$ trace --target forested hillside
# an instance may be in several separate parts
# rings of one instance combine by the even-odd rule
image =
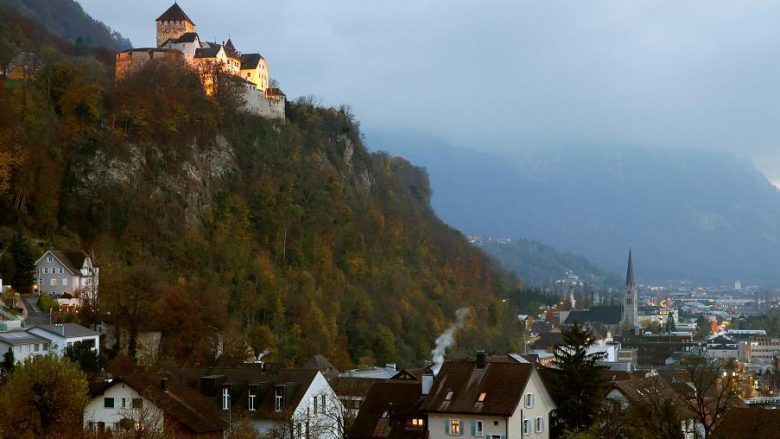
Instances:
[[[15,11],[41,25],[51,34],[75,44],[80,48],[93,46],[100,47],[110,50],[122,50],[132,47],[129,40],[99,21],[89,16],[83,9],[79,3],[73,0],[0,0],[0,9]]]
[[[459,336],[459,355],[478,348],[504,352],[517,347],[515,313],[500,299],[511,292],[511,280],[457,231],[443,224],[431,211],[427,175],[404,159],[366,152],[355,118],[345,109],[321,108],[305,101],[289,104],[286,124],[236,113],[237,99],[228,82],[218,84],[216,96],[204,95],[197,74],[178,64],[155,64],[115,86],[107,64],[66,55],[73,46],[59,40],[58,53],[37,76],[26,81],[0,80],[0,239],[6,248],[15,231],[21,231],[39,254],[48,246],[92,250],[101,269],[99,313],[83,312],[78,317],[84,324],[107,318],[133,335],[144,330],[162,330],[163,361],[193,364],[240,362],[244,340],[257,352],[270,349],[270,359],[298,365],[314,353],[326,354],[337,367],[395,361],[401,365],[418,364],[429,355],[435,337],[449,325],[457,308],[472,307],[468,323]]]

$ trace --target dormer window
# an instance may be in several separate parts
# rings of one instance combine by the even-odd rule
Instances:
[[[223,387],[222,396],[222,409],[227,411],[230,407],[230,399],[229,388],[225,387]]]
[[[274,391],[274,408],[276,412],[281,412],[282,410],[284,399],[284,389],[282,388],[275,388]]]
[[[478,401],[479,402],[484,402],[487,394],[486,392],[482,392],[479,394]]]

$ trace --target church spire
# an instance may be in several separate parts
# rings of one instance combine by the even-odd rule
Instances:
[[[629,248],[628,263],[627,267],[626,284],[627,287],[631,288],[636,286],[634,275],[632,259],[632,251],[631,246]]]

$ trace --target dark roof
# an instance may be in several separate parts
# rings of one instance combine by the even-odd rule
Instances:
[[[632,251],[629,247],[628,263],[627,267],[626,286],[630,288],[636,286],[634,275],[632,259]]]
[[[615,306],[594,306],[586,310],[579,310],[571,311],[564,324],[569,325],[576,323],[584,324],[589,323],[602,323],[606,325],[619,325],[622,320],[622,306],[617,305]]]
[[[82,251],[69,251],[49,250],[48,252],[52,254],[56,258],[74,274],[78,273],[83,266],[84,262],[88,255]]]
[[[155,21],[186,21],[195,26],[195,24],[187,15],[176,2],[159,17]]]
[[[311,357],[308,362],[304,365],[303,369],[313,370],[317,370],[327,377],[328,376],[338,375],[341,372],[331,364],[327,358],[322,355],[317,354]]]
[[[231,39],[228,39],[226,43],[224,45],[225,50],[228,55],[235,58],[240,58],[240,53],[238,52],[233,44]]]
[[[564,344],[564,339],[562,333],[558,330],[551,331],[539,334],[539,339],[534,342],[532,346],[535,349],[544,349],[553,348],[557,345]]]
[[[534,369],[534,365],[520,363],[508,356],[488,357],[484,368],[477,368],[475,360],[466,360],[446,361],[436,377],[430,393],[423,406],[422,411],[432,413],[453,413],[511,417],[521,400],[526,384]],[[487,393],[484,402],[477,402],[481,392]]]
[[[251,53],[247,54],[242,54],[240,58],[241,62],[241,69],[254,69],[258,67],[260,61],[264,59],[259,53]]]
[[[41,343],[49,343],[49,340],[26,331],[20,330],[12,331],[0,333],[0,341],[1,341],[9,345],[16,346]]]
[[[686,402],[686,397],[676,391],[667,380],[658,375],[613,382],[612,387],[617,390],[632,404],[654,404],[666,400],[671,400],[676,408],[678,409],[681,416],[687,419],[696,416],[690,410]]]
[[[419,381],[390,379],[377,382],[371,387],[365,399],[361,405],[359,413],[355,420],[349,437],[358,439],[369,438],[426,438],[426,426],[411,426],[411,418],[424,418],[420,410],[424,400],[421,394],[421,385]]]
[[[286,95],[278,88],[268,88],[266,91],[267,96],[282,97],[286,97]]]
[[[258,396],[260,401],[255,412],[250,412],[252,417],[268,419],[287,419],[293,414],[287,408],[297,407],[319,372],[315,370],[287,369],[277,370],[264,370],[256,366],[239,368],[183,368],[173,373],[180,378],[190,386],[197,389],[217,407],[221,406],[221,393],[208,386],[203,378],[209,379],[219,386],[225,385],[229,386],[232,407],[245,407],[248,400],[250,386],[257,386]],[[279,413],[274,410],[274,386],[284,387],[285,397],[284,405],[286,409]]]
[[[190,43],[195,42],[197,38],[199,41],[199,35],[195,32],[188,32],[183,34],[178,38],[172,41],[175,43]]]
[[[196,49],[194,57],[197,58],[211,58],[216,57],[219,51],[221,46],[208,46],[210,47],[198,48]]]
[[[65,323],[61,324],[41,325],[33,326],[41,329],[59,336],[62,336],[67,338],[78,337],[99,336],[99,333],[90,329],[74,323]]]
[[[119,376],[112,382],[90,386],[92,396],[97,396],[118,382],[122,382],[135,390],[180,423],[196,433],[223,431],[229,425],[221,418],[222,413],[206,398],[169,373],[146,374],[141,371],[127,375]],[[165,388],[163,391],[161,383],[165,379]]]
[[[726,413],[712,434],[713,439],[751,438],[774,439],[780,439],[780,410],[775,410],[759,408],[733,408]]]

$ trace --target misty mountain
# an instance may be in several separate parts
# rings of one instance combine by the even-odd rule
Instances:
[[[469,241],[502,264],[507,269],[518,275],[528,286],[552,286],[556,280],[562,278],[567,271],[572,271],[588,284],[596,288],[605,287],[620,287],[622,283],[621,276],[615,273],[609,273],[587,259],[569,252],[563,252],[536,241],[525,239],[499,239],[471,236]]]
[[[750,162],[726,154],[700,150],[611,147],[526,149],[513,153],[511,159],[454,147],[432,136],[417,132],[369,130],[370,147],[402,155],[427,168],[434,193],[433,206],[444,220],[467,233],[498,237],[524,237],[581,255],[611,271],[621,272],[629,243],[633,243],[638,281],[687,280],[730,283],[737,279],[750,283],[780,284],[780,274],[773,259],[780,237],[780,194]]]

